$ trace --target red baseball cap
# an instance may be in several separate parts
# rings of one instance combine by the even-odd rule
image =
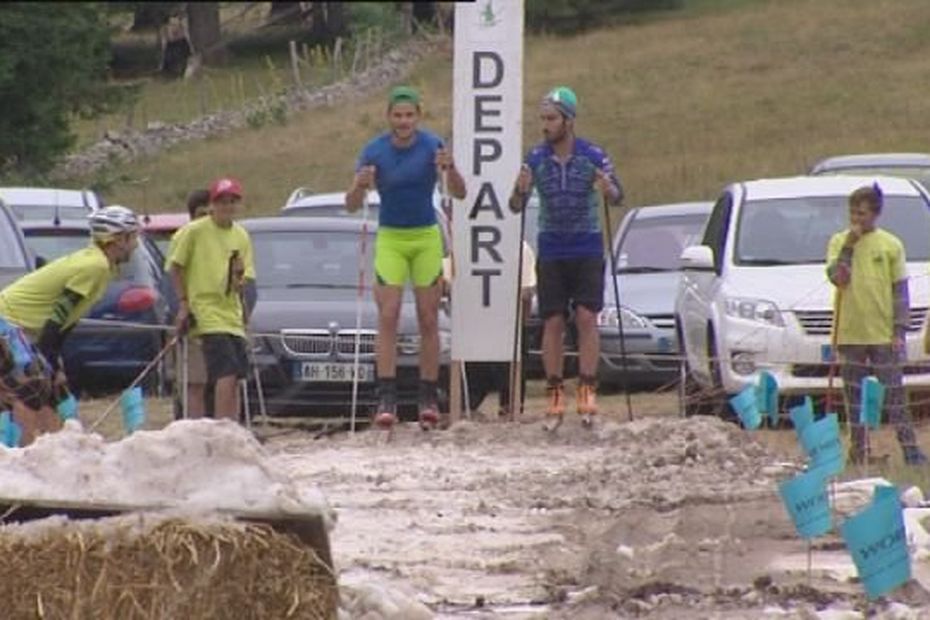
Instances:
[[[228,177],[224,177],[216,180],[211,184],[210,191],[210,201],[212,202],[224,195],[232,195],[241,198],[243,194],[241,183],[234,178]]]

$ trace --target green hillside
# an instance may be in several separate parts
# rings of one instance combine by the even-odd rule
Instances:
[[[580,97],[578,133],[604,144],[615,160],[628,189],[630,205],[712,197],[727,180],[798,173],[822,156],[851,152],[898,150],[930,151],[930,98],[925,95],[930,77],[930,4],[924,0],[780,0],[715,3],[705,0],[701,8],[628,23],[570,38],[535,36],[526,40],[524,148],[539,137],[535,119],[537,98],[553,84],[574,86]],[[383,127],[383,92],[365,100],[295,115],[287,125],[241,130],[227,137],[193,144],[124,167],[116,172],[130,179],[148,179],[147,184],[114,183],[107,193],[111,200],[152,211],[180,209],[185,192],[220,174],[232,174],[244,179],[251,214],[276,212],[293,188],[303,184],[325,192],[343,189],[348,182],[355,156],[363,142]],[[452,46],[420,65],[410,81],[425,92],[427,126],[447,136],[450,128]]]

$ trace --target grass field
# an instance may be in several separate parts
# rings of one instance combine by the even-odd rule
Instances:
[[[629,205],[713,197],[723,183],[736,179],[799,173],[822,156],[856,151],[925,150],[930,121],[930,101],[923,92],[930,68],[930,5],[922,0],[729,0],[720,4],[704,0],[693,9],[628,23],[574,37],[532,36],[526,40],[524,148],[537,139],[536,101],[552,84],[571,84],[580,95],[578,132],[604,144],[614,157],[628,189]],[[184,146],[151,160],[135,162],[118,171],[130,180],[148,179],[146,183],[117,182],[109,192],[109,200],[153,210],[179,210],[179,196],[220,174],[235,174],[244,180],[251,214],[274,213],[294,187],[302,184],[325,192],[344,188],[360,145],[383,127],[383,92],[365,100],[294,115],[286,126],[242,130],[227,137]],[[419,66],[409,80],[423,90],[426,102],[425,125],[444,135],[451,131],[451,44]]]

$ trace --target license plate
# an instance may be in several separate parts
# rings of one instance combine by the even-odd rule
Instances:
[[[295,380],[306,382],[350,382],[354,380],[355,365],[350,363],[303,362],[295,366]],[[358,369],[360,382],[374,382],[375,370],[373,364],[359,364]]]
[[[831,345],[827,344],[821,345],[821,356],[822,362],[827,363],[833,361],[833,353]]]

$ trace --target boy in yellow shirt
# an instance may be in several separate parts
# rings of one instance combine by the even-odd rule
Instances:
[[[247,377],[248,357],[245,325],[257,299],[252,245],[248,232],[234,220],[243,196],[241,184],[233,178],[222,178],[215,181],[210,188],[210,214],[187,224],[178,231],[166,262],[180,303],[175,325],[180,333],[190,332],[191,336],[200,338],[207,371],[206,383],[214,385],[214,416],[220,418],[239,419],[238,380]]]
[[[117,271],[118,265],[127,261],[136,246],[140,225],[134,213],[127,208],[114,205],[97,210],[89,216],[92,243],[87,247],[60,258],[24,276],[0,292],[0,409],[12,407],[13,418],[22,429],[22,445],[29,445],[38,433],[57,430],[60,422],[51,407],[56,399],[54,392],[65,393],[67,384],[60,353],[65,339],[75,325],[100,299]]]
[[[861,381],[871,370],[887,391],[885,401],[907,464],[924,465],[928,459],[918,446],[912,424],[905,408],[901,362],[905,355],[905,332],[909,319],[909,299],[904,246],[896,236],[875,226],[883,205],[881,189],[877,184],[857,189],[849,197],[850,225],[849,230],[836,233],[830,240],[827,252],[827,273],[830,280],[837,288],[836,339],[847,402],[851,404],[849,412],[852,435],[850,462],[857,463],[867,462],[871,454],[866,429],[859,423]]]

